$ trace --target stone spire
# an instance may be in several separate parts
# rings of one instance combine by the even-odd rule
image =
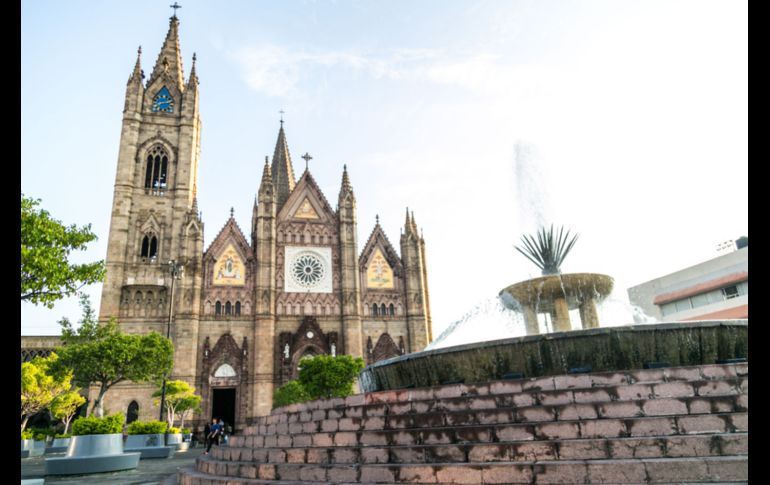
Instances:
[[[294,188],[296,183],[294,177],[293,168],[283,126],[283,121],[281,124],[276,144],[271,168],[273,185],[276,193],[276,197],[277,211],[281,208]]]
[[[179,25],[179,19],[175,16],[170,18],[168,32],[162,48],[159,54],[153,70],[148,84],[154,82],[152,81],[166,74],[171,81],[175,83],[180,90],[184,89],[183,71],[178,31]]]
[[[135,83],[137,82],[141,84],[144,76],[143,72],[141,68],[141,57],[142,49],[139,45],[137,52],[137,58],[134,69],[129,79],[128,84]]]
[[[196,62],[197,58],[196,53],[193,53],[192,62],[192,66],[189,78],[188,79],[188,88],[192,88],[194,86],[198,86],[199,82],[196,71]]]
[[[413,211],[410,218],[410,212],[407,206],[406,210],[406,214],[404,230],[404,234],[412,236],[416,238],[417,237],[417,230],[414,218]]]
[[[341,191],[345,191],[352,192],[352,186],[349,179],[348,173],[346,167],[346,165],[343,165],[343,171],[341,187]]]
[[[273,183],[272,176],[271,168],[268,162],[268,158],[266,155],[265,159],[265,163],[263,168],[263,172],[260,187],[263,187]]]

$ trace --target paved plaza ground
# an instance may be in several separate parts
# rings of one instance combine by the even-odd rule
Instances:
[[[205,450],[200,446],[184,452],[177,452],[171,459],[141,459],[137,468],[132,470],[84,475],[60,476],[44,476],[45,464],[44,457],[37,457],[21,459],[21,479],[45,478],[45,484],[63,483],[72,484],[95,484],[126,485],[152,485],[156,484],[169,485],[176,485],[176,473],[178,468],[192,466],[195,459]],[[48,456],[64,456],[60,454]]]

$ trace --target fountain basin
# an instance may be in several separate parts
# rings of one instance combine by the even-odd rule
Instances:
[[[570,273],[566,274],[549,275],[524,281],[511,285],[500,291],[500,296],[507,294],[519,303],[523,312],[528,335],[540,334],[537,318],[537,313],[547,313],[551,315],[554,331],[567,331],[572,330],[569,314],[570,310],[579,309],[583,329],[599,327],[598,317],[595,303],[601,301],[611,293],[614,283],[614,279],[607,275],[591,273]]]
[[[512,376],[531,377],[562,375],[581,368],[597,372],[642,369],[649,363],[665,363],[671,366],[682,366],[711,364],[732,359],[748,359],[748,319],[736,320],[651,324],[569,331],[482,342],[413,353],[378,362],[367,367],[360,373],[360,385],[363,392],[434,386],[453,382],[476,383],[502,379]]]

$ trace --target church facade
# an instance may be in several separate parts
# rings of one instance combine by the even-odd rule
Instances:
[[[363,246],[357,240],[356,196],[345,167],[335,207],[331,205],[308,170],[296,179],[282,121],[272,159],[264,159],[248,233],[243,231],[232,215],[206,249],[203,243],[204,224],[197,207],[201,128],[195,55],[188,78],[184,79],[177,16],[172,16],[164,43],[149,78],[145,83],[140,51],[126,90],[106,261],[107,272],[101,296],[100,322],[115,317],[123,331],[131,333],[158,332],[171,337],[175,350],[172,378],[190,382],[203,397],[198,423],[215,415],[239,426],[271,411],[273,390],[297,375],[298,362],[305,355],[344,354],[363,357],[367,363],[423,349],[432,339],[425,245],[408,210],[397,253],[377,221]],[[105,407],[111,412],[124,411],[144,419],[157,419],[159,409],[151,403],[155,386],[130,383],[115,386],[105,396]],[[174,261],[183,271],[172,281],[169,261]]]

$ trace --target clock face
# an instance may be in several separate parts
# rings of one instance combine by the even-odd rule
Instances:
[[[331,254],[331,248],[311,247],[286,247],[284,276],[285,286],[284,291],[288,292],[311,293],[332,293]]]
[[[167,88],[163,86],[154,98],[153,103],[151,109],[154,112],[162,112],[173,113],[174,101],[169,92]]]

